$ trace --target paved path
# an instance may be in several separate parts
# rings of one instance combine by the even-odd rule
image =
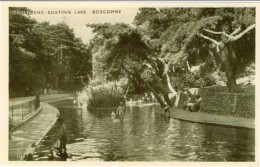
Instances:
[[[68,96],[73,96],[73,94],[53,94],[49,95],[41,95],[40,98],[41,102],[52,100],[59,98],[70,97]],[[9,99],[9,106],[10,106],[23,103],[31,100],[35,99],[35,96],[29,96],[27,97],[22,97]]]
[[[42,105],[42,111],[41,111],[32,118],[22,125],[20,127],[16,128],[12,135],[12,140],[9,140],[9,159],[10,161],[21,160],[24,156],[31,148],[31,146],[35,145],[35,142],[45,133],[48,126],[52,124],[52,122],[56,121],[58,112],[58,110],[50,105],[46,103],[40,105]]]
[[[193,122],[206,123],[220,125],[232,126],[239,127],[251,128],[255,128],[255,119],[245,118],[238,117],[228,116],[215,115],[201,112],[191,112],[184,110],[176,108],[171,108],[170,111],[170,117],[176,118],[177,119],[189,121]]]

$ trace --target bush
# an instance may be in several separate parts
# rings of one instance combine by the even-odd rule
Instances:
[[[89,99],[88,101],[88,105],[90,108],[103,107],[114,107],[119,106],[119,103],[124,101],[124,98],[122,96],[118,95],[111,95],[110,93],[106,92],[107,93],[101,92],[103,93],[98,92],[96,93],[95,94],[94,98]]]
[[[92,80],[89,82],[89,86],[93,87],[102,85],[102,81],[95,79],[93,80]]]
[[[90,85],[78,95],[78,101],[82,102],[86,100],[89,108],[104,107],[114,107],[118,106],[120,102],[124,102],[124,82],[120,82],[117,84],[116,84],[113,82],[108,82],[106,83],[100,84],[96,84],[96,86],[90,86]],[[101,82],[95,81],[95,83],[99,83]]]
[[[216,84],[216,80],[209,74],[202,75],[198,72],[196,73],[192,73],[188,72],[176,77],[175,77],[171,80],[173,81],[172,84],[174,87],[182,88],[189,87],[195,87],[200,88],[208,86],[214,85]]]

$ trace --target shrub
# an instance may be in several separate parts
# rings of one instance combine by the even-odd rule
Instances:
[[[192,73],[188,72],[179,76],[172,78],[172,85],[175,87],[181,88],[190,87],[195,87],[200,88],[208,86],[214,85],[216,84],[216,80],[209,74],[202,75],[198,72],[196,73]]]
[[[119,103],[124,101],[124,98],[122,96],[118,95],[111,95],[111,94],[107,92],[108,93],[102,93],[98,92],[97,94],[96,92],[94,98],[89,99],[88,101],[88,105],[90,108],[103,107],[115,107],[119,105]]]
[[[107,83],[99,84],[94,84],[95,86],[90,85],[81,92],[78,96],[78,101],[87,101],[88,106],[89,108],[104,107],[114,107],[118,106],[120,102],[124,102],[124,82],[118,82],[118,84],[117,84],[113,82],[105,82]],[[95,81],[95,83],[100,83],[99,81]]]

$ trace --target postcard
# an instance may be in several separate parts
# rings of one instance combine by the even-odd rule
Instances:
[[[259,3],[174,2],[51,2],[3,1],[2,7],[1,92],[1,163],[6,164],[42,164],[51,165],[60,164],[79,165],[147,165],[151,164],[168,165],[214,165],[257,166],[259,162],[258,155],[258,101],[259,71],[256,56],[259,52],[259,15],[260,7]]]

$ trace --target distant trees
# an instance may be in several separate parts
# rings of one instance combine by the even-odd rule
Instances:
[[[88,75],[91,74],[91,55],[88,48],[80,39],[76,38],[72,29],[70,29],[66,23],[62,22],[56,25],[51,25],[47,22],[39,23],[28,15],[20,14],[18,11],[30,10],[26,8],[10,8],[9,17],[9,79],[10,97],[31,95],[48,84],[56,85],[56,88],[61,89],[61,88],[74,89],[81,88],[88,80]]]

